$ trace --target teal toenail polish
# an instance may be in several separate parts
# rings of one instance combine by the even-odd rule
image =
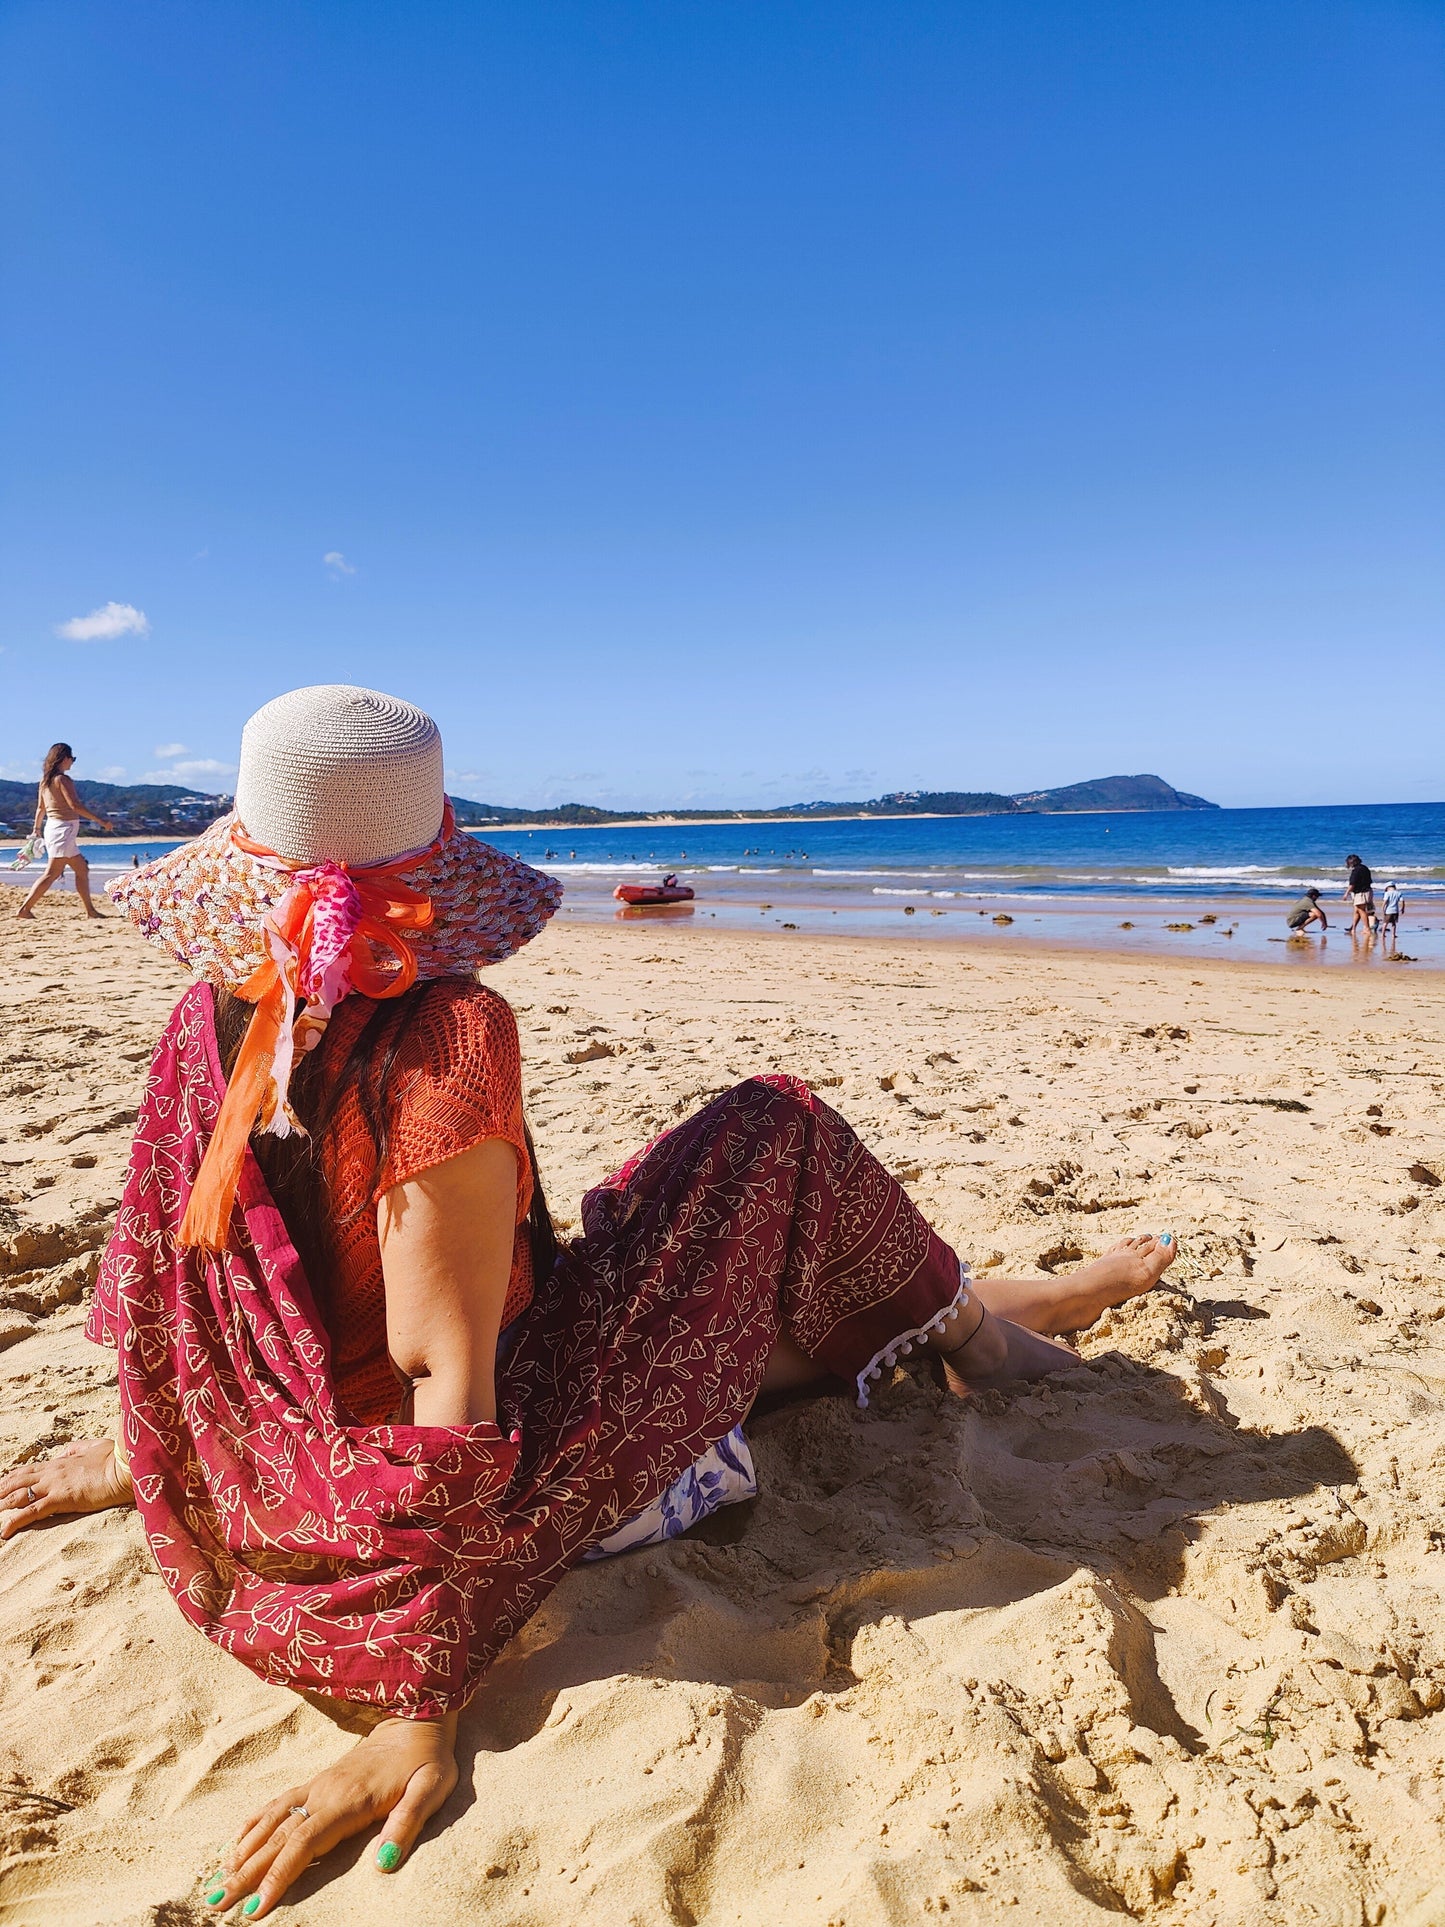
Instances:
[[[1173,1241],[1173,1236],[1172,1232],[1166,1232],[1161,1237],[1160,1242],[1165,1245],[1172,1245]]]
[[[383,1872],[393,1872],[401,1861],[401,1850],[397,1842],[385,1841],[377,1848],[375,1856],[376,1865]]]
[[[258,1894],[254,1894],[242,1905],[242,1914],[248,1917],[254,1915],[262,1904],[262,1897]]]
[[[205,1904],[212,1907],[218,1906],[225,1896],[226,1888],[222,1885],[205,1894]]]

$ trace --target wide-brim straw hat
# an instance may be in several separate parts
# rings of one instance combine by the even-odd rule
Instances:
[[[297,1056],[319,1045],[336,1004],[354,992],[389,1001],[419,981],[466,974],[509,957],[540,930],[557,908],[563,891],[556,880],[456,829],[444,790],[441,734],[430,716],[395,697],[343,684],[290,691],[256,712],[243,731],[235,810],[198,838],[109,886],[109,893],[146,935],[206,982],[235,992],[254,1006],[179,1230],[181,1244],[215,1252],[227,1247],[248,1140],[254,1131],[284,1136],[303,1128],[288,1100]]]
[[[382,867],[403,886],[430,900],[430,925],[405,932],[420,980],[470,973],[508,958],[542,929],[561,903],[561,883],[452,825],[444,791],[441,735],[430,715],[395,697],[350,685],[321,685],[292,691],[267,704],[244,726],[234,810],[200,836],[107,886],[107,892],[146,936],[198,977],[220,988],[239,988],[268,960],[265,920],[307,866],[338,865],[360,880]]]

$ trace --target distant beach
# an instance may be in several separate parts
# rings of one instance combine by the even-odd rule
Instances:
[[[1385,965],[1382,948],[1351,944],[1345,933],[1342,860],[1355,848],[1365,854],[1380,887],[1393,877],[1407,892],[1399,949],[1420,966],[1445,967],[1445,803],[1302,808],[970,817],[935,816],[771,821],[486,829],[477,834],[559,876],[567,887],[563,916],[581,922],[627,916],[611,897],[615,884],[677,872],[698,894],[691,910],[644,914],[676,924],[791,933],[894,936],[1293,962]],[[175,846],[171,839],[96,840],[86,846],[97,881]],[[1331,925],[1327,938],[1288,943],[1283,912],[1310,884],[1320,888]]]

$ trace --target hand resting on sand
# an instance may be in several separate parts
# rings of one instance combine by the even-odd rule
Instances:
[[[459,1778],[454,1755],[457,1715],[435,1720],[384,1719],[351,1752],[308,1782],[286,1790],[245,1823],[238,1843],[204,1893],[205,1904],[219,1914],[241,1902],[245,1920],[264,1918],[309,1865],[343,1841],[379,1821],[385,1823],[372,1859],[378,1870],[388,1874],[402,1864],[428,1820],[443,1806]]]
[[[53,1516],[90,1512],[134,1504],[130,1476],[116,1464],[112,1439],[74,1441],[47,1461],[17,1467],[0,1478],[0,1539],[7,1539],[20,1530]]]

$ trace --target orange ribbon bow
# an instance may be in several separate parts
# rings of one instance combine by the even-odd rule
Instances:
[[[231,840],[242,851],[290,874],[292,883],[262,921],[270,955],[235,993],[254,1006],[180,1229],[180,1244],[214,1252],[225,1249],[247,1143],[255,1129],[281,1136],[305,1129],[289,1107],[288,1090],[297,1048],[305,1052],[319,1045],[335,1005],[353,990],[378,1000],[399,997],[416,982],[418,962],[403,932],[429,929],[434,915],[430,897],[399,882],[399,871],[413,869],[431,851],[364,869],[329,863],[311,867],[290,863],[249,839],[237,825]],[[453,814],[449,800],[434,849],[452,834]]]

